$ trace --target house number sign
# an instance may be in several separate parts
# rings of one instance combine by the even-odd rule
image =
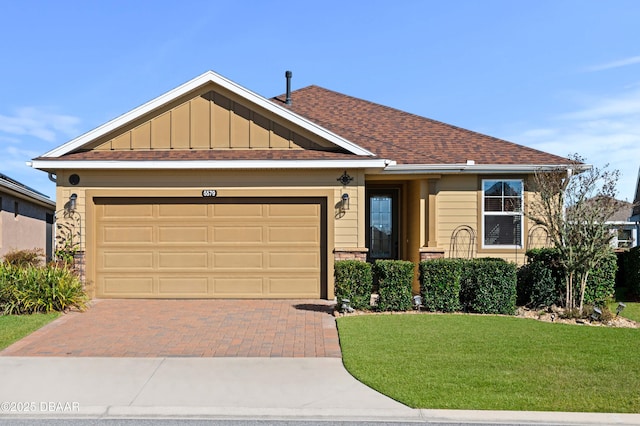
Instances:
[[[205,197],[216,197],[217,195],[217,191],[215,190],[203,190],[202,192],[202,196]]]

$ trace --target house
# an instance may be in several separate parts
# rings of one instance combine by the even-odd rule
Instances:
[[[638,245],[638,236],[637,221],[633,221],[629,215],[633,212],[634,204],[624,201],[619,201],[620,205],[620,209],[613,215],[607,223],[611,226],[611,231],[614,235],[610,245],[615,249],[625,249],[634,247]]]
[[[628,219],[628,222],[632,223],[635,231],[635,236],[634,240],[635,244],[634,246],[638,246],[638,238],[640,235],[640,167],[639,169],[635,195],[631,211],[631,215]]]
[[[462,225],[476,235],[474,255],[523,262],[530,225],[522,216],[522,207],[531,194],[525,184],[535,170],[571,167],[568,159],[315,86],[290,91],[290,72],[285,95],[267,99],[213,72],[207,72],[173,90],[32,160],[31,166],[56,175],[58,207],[80,214],[81,252],[94,296],[104,298],[334,298],[333,264],[336,259],[404,259],[414,261],[451,256],[451,236]]]
[[[53,225],[56,203],[43,194],[5,175],[0,172],[0,258],[12,250],[35,249],[42,249],[48,261],[52,258],[53,250]]]

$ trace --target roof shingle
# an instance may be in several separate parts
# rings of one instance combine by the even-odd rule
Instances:
[[[497,164],[564,165],[569,161],[565,158],[458,127],[350,96],[312,85],[292,92],[292,105],[288,106],[284,102],[284,96],[272,98],[273,101],[382,157],[394,160],[399,164],[463,164],[472,159],[477,164]]]

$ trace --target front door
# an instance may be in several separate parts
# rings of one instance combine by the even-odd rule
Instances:
[[[367,190],[367,205],[366,218],[368,258],[370,262],[379,259],[398,259],[398,198],[399,190],[394,188],[387,189],[371,189]]]

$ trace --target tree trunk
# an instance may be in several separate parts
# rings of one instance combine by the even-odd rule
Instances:
[[[580,303],[579,310],[581,316],[583,312],[583,310],[584,294],[586,289],[586,285],[589,273],[588,271],[583,274],[581,278],[580,291]]]

